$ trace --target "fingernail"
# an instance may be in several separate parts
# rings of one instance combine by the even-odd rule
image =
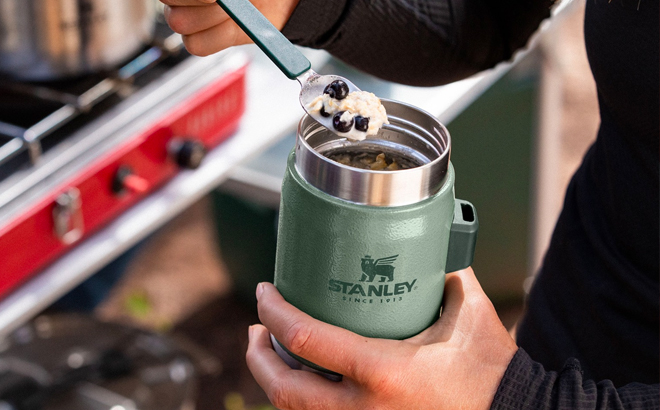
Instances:
[[[250,342],[252,341],[253,333],[253,326],[249,326],[248,329],[248,341]]]
[[[258,301],[259,299],[262,294],[264,290],[264,286],[263,283],[259,283],[257,286],[256,291],[256,297]]]

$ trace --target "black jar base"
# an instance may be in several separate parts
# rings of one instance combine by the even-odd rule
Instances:
[[[322,376],[331,381],[338,382],[342,380],[343,376],[339,374],[335,373],[331,373],[317,369],[313,368],[302,363],[297,359],[290,354],[280,345],[272,334],[270,336],[273,347],[276,352],[289,367],[295,370],[302,370],[311,372]]]

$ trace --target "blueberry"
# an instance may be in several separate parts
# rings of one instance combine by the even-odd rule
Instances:
[[[369,125],[369,118],[358,115],[354,117],[355,125],[356,130],[364,132],[367,132]]]
[[[325,109],[326,108],[322,106],[319,112],[322,117],[330,117],[331,115],[331,114],[326,112]]]
[[[324,88],[324,94],[328,94],[332,98],[339,100],[341,100],[347,97],[349,93],[349,89],[347,85],[344,81],[336,80],[331,83]]]
[[[354,121],[352,117],[349,122],[342,121],[341,118],[342,114],[346,111],[340,111],[335,114],[333,118],[333,127],[339,132],[348,132],[352,129]]]

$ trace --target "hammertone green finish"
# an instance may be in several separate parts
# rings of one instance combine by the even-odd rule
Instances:
[[[310,69],[311,65],[305,56],[290,43],[288,39],[263,16],[252,4],[249,0],[217,0],[217,2],[223,9],[255,43],[277,66],[288,78],[295,79],[304,72]]]
[[[413,205],[397,207],[380,207],[359,205],[332,197],[306,183],[296,171],[293,152],[289,158],[282,189],[275,273],[275,284],[285,299],[313,317],[369,337],[401,339],[413,336],[432,324],[438,317],[445,281],[445,266],[455,205],[453,189],[454,173],[451,163],[443,188],[433,196]]]

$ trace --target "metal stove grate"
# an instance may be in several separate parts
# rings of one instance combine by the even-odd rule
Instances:
[[[72,120],[83,115],[94,117],[93,109],[105,105],[111,105],[123,97],[131,94],[135,88],[138,88],[146,73],[157,71],[154,67],[161,65],[175,64],[187,56],[183,51],[182,37],[177,34],[169,34],[156,40],[144,51],[132,60],[112,73],[91,76],[75,80],[49,84],[23,83],[6,81],[0,84],[0,181],[15,169],[37,163],[45,149],[55,144],[58,138],[53,135],[67,126]],[[48,136],[53,136],[49,142]]]

